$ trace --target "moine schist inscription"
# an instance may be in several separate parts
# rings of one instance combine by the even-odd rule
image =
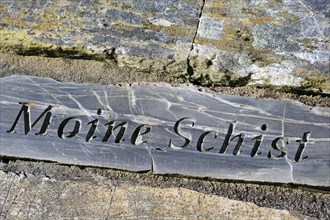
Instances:
[[[328,187],[330,183],[330,117],[328,108],[312,108],[298,102],[248,98],[199,91],[193,87],[187,86],[173,87],[167,84],[145,85],[109,85],[62,83],[46,78],[23,76],[12,76],[1,79],[0,132],[0,156],[24,158],[87,166],[95,166],[134,171],[151,171],[156,174],[179,174],[191,176],[270,182],[293,183]]]
[[[102,125],[99,123],[100,119],[95,119],[85,123],[77,116],[72,116],[63,119],[58,127],[54,128],[57,130],[57,136],[62,139],[75,137],[79,132],[83,124],[89,127],[86,135],[84,139],[87,142],[91,142],[95,134],[96,129],[100,126],[106,127],[106,131],[103,135],[101,139],[102,142],[108,142],[111,136],[114,136],[113,143],[120,143],[123,139],[125,133],[129,122],[125,121],[121,122],[111,120]],[[35,127],[38,122],[43,120],[40,130],[35,135],[47,136],[47,130],[51,123],[53,114],[52,110],[53,106],[49,105],[36,119],[32,124],[31,119],[31,107],[33,102],[20,102],[21,107],[11,127],[7,132],[12,134],[15,133],[15,128],[21,116],[23,117],[24,133],[26,135]],[[236,141],[236,143],[232,155],[239,155],[245,138],[245,133],[233,135],[237,121],[232,122],[228,122],[228,129],[226,133],[222,134],[225,138],[219,150],[219,153],[225,153],[230,143]],[[289,138],[280,136],[272,140],[271,146],[277,154],[276,156],[270,149],[268,152],[268,158],[276,159],[287,156],[288,151],[288,147],[283,147],[283,141],[287,146],[289,143]],[[189,117],[185,117],[176,121],[173,126],[173,130],[178,137],[182,138],[184,143],[181,145],[175,145],[170,138],[169,140],[168,147],[175,150],[183,149],[191,143],[192,140],[180,133],[180,124],[184,121],[190,121],[194,128],[195,122]],[[147,124],[139,124],[134,130],[130,136],[130,143],[133,145],[146,144],[147,140],[138,143],[137,140],[145,135],[151,135],[152,126]],[[295,154],[294,160],[298,162],[304,159],[308,158],[308,156],[303,156],[303,152],[310,140],[311,131],[305,131],[300,139],[295,140],[299,146]],[[202,133],[197,139],[196,150],[203,152],[212,150],[215,147],[205,147],[203,144],[207,136],[214,136],[215,139],[220,134],[214,130],[209,130]],[[259,152],[264,136],[261,134],[251,138],[254,140],[254,144],[249,155],[253,157],[262,152]],[[260,128],[262,130],[267,130],[267,125],[263,124]],[[97,115],[102,114],[102,109],[97,109]],[[71,130],[66,129],[70,123],[73,125]],[[117,134],[113,134],[115,130],[118,130]]]

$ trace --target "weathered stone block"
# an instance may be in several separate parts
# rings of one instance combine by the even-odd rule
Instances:
[[[280,86],[286,85],[304,87],[317,76],[324,79],[317,87],[322,90],[329,91],[329,23],[325,21],[328,20],[330,4],[326,1],[275,1],[271,0],[261,1],[255,1],[241,0],[237,1],[207,0],[204,6],[192,52],[190,54],[190,64],[195,71],[191,77],[197,81],[202,81],[206,84],[220,84],[234,82],[239,78],[247,77],[245,84],[264,84]],[[205,61],[210,65],[200,65]]]
[[[38,55],[113,60],[116,65],[150,73],[160,73],[169,74],[204,85],[229,85],[233,86],[256,85],[292,86],[324,93],[330,93],[329,62],[329,38],[330,28],[328,20],[330,4],[325,0],[310,1],[287,0],[283,1],[271,0],[260,1],[250,0],[226,1],[222,0],[183,0],[121,1],[92,1],[4,1],[0,3],[0,49],[26,55]]]
[[[186,63],[199,19],[199,16],[202,0],[166,1],[162,0],[137,2],[133,1],[104,1],[59,1],[55,2],[47,1],[30,1],[0,2],[1,49],[8,47],[21,54],[44,54],[54,56],[58,54],[80,57],[93,56],[97,58],[115,59],[119,66],[127,66],[146,71],[164,72],[166,66],[175,63],[180,67],[177,71],[186,72],[187,65],[182,67],[181,62]]]
[[[0,134],[0,156],[35,159],[75,165],[104,167],[136,171],[150,171],[157,174],[181,174],[191,176],[266,182],[303,184],[328,187],[330,183],[330,136],[330,119],[329,108],[312,108],[298,102],[288,101],[262,100],[244,97],[231,96],[199,91],[192,87],[186,86],[172,87],[166,84],[105,86],[93,84],[60,83],[51,79],[25,76],[13,76],[1,79]]]

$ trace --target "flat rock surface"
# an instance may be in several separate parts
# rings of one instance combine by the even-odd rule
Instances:
[[[213,195],[209,195],[182,188],[163,188],[146,186],[122,185],[117,185],[115,181],[108,185],[93,183],[87,181],[61,180],[51,179],[46,177],[40,178],[30,174],[28,178],[0,171],[0,219],[77,219],[75,218],[83,219],[285,219],[296,220],[301,219],[304,215],[296,215],[286,210],[282,210],[260,207],[252,203],[237,201]]]
[[[141,85],[135,84],[105,86],[93,84],[62,83],[46,78],[23,76],[12,76],[1,79],[1,93],[0,150],[1,156],[42,160],[75,165],[105,167],[133,171],[150,171],[156,174],[180,174],[190,176],[279,183],[292,183],[329,187],[330,151],[330,117],[328,108],[312,108],[297,102],[289,101],[261,100],[250,98],[202,92],[193,87],[186,86],[172,87],[167,84]]]
[[[162,219],[169,217],[176,219],[186,218],[191,219],[241,219],[243,214],[252,218],[268,218],[268,216],[276,216],[280,219],[295,218],[310,220],[314,218],[323,219],[329,219],[330,213],[330,193],[304,188],[290,187],[262,184],[199,179],[189,177],[160,175],[150,175],[150,173],[139,173],[92,167],[83,167],[36,161],[8,160],[3,158],[0,162],[0,208],[2,207],[1,216],[16,219],[25,216],[44,219],[53,216],[57,218],[64,217],[71,218],[75,217],[84,218],[90,217],[97,218],[104,218],[111,216],[111,219],[130,216],[139,219],[146,215],[150,219]],[[233,204],[243,208],[245,212],[230,206]],[[168,197],[174,198],[168,204]]]

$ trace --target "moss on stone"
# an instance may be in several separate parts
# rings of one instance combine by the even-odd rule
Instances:
[[[306,90],[310,90],[322,93],[330,93],[330,83],[327,78],[323,77],[309,77],[305,79],[303,84],[301,88],[301,89]]]
[[[26,30],[20,31],[7,30],[3,29],[0,36],[0,51],[5,52],[14,53],[20,55],[33,55],[51,57],[77,58],[82,59],[89,59],[102,60],[107,58],[107,54],[93,51],[84,46],[76,46],[72,47],[66,46],[57,46],[50,43],[46,43],[39,41],[34,40],[28,35]]]

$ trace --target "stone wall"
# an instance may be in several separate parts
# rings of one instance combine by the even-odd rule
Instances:
[[[216,0],[168,0],[136,1],[132,0],[92,1],[87,0],[77,1],[49,1],[45,0],[33,1],[1,1],[0,6],[0,50],[25,55],[42,55],[54,57],[68,57],[88,59],[99,59],[109,61],[120,67],[129,67],[137,71],[170,75],[204,85],[228,85],[232,86],[253,85],[293,86],[302,89],[310,89],[317,92],[326,93],[330,92],[329,61],[329,44],[330,26],[328,22],[330,3],[325,0],[304,1],[298,0],[236,0],[232,1]]]

